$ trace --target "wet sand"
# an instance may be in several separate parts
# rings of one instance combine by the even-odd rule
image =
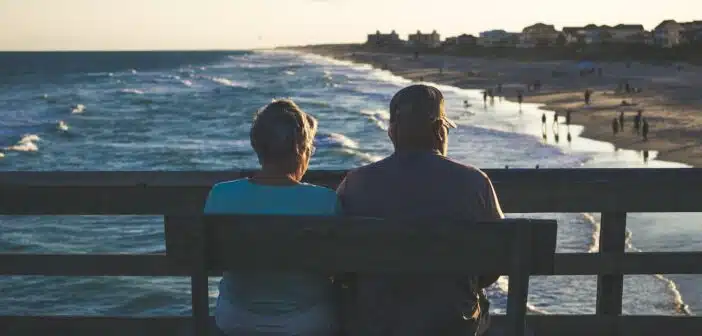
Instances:
[[[585,126],[584,137],[613,143],[617,148],[658,151],[657,159],[684,163],[694,166],[702,166],[702,67],[685,65],[679,70],[675,65],[653,65],[633,62],[629,66],[621,62],[597,62],[594,67],[602,68],[602,76],[595,73],[581,77],[578,61],[521,62],[501,59],[482,59],[435,55],[420,56],[417,60],[412,55],[365,52],[348,52],[326,47],[303,47],[296,50],[359,63],[364,63],[388,70],[395,74],[412,80],[433,82],[468,89],[496,88],[499,83],[503,87],[502,95],[512,101],[517,101],[516,92],[523,89],[525,103],[544,104],[544,109],[553,110],[564,116],[566,108],[572,110],[571,123]],[[643,116],[649,123],[648,141],[644,141],[641,135],[633,131],[633,118],[639,108],[643,110]],[[615,135],[612,130],[612,120],[623,111],[625,115],[623,129]],[[619,84],[626,79],[632,88],[640,88],[641,92],[631,93],[617,92]],[[541,89],[537,91],[527,91],[527,84],[536,80],[541,81]],[[584,104],[584,92],[587,88],[593,91],[590,105]],[[630,105],[622,106],[622,101],[626,101]]]

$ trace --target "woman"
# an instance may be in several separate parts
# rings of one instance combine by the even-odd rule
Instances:
[[[317,128],[317,120],[304,112],[292,100],[275,100],[257,113],[250,132],[251,144],[258,157],[261,169],[255,177],[219,183],[212,188],[208,197],[204,212],[208,214],[320,215],[333,215],[337,213],[337,198],[335,192],[329,189],[300,182],[308,167],[310,158],[314,151],[313,142]],[[329,335],[335,331],[332,301],[332,285],[328,276],[309,274],[234,273],[225,271],[220,284],[215,316],[216,324],[227,335]]]

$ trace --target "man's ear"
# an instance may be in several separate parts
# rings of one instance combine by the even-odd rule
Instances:
[[[433,131],[436,137],[436,139],[440,141],[440,142],[444,142],[446,140],[447,134],[447,130],[445,125],[440,121],[436,121],[438,122],[433,123]]]
[[[395,143],[396,135],[396,129],[395,124],[391,123],[390,123],[388,127],[387,133],[389,138],[393,144]]]

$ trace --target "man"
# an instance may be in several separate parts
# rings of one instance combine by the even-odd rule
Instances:
[[[349,172],[337,190],[344,214],[352,216],[368,216],[384,218],[428,218],[427,223],[441,223],[440,218],[474,221],[502,219],[503,215],[490,179],[478,169],[446,158],[449,129],[456,125],[445,116],[443,95],[438,89],[425,85],[412,85],[399,91],[391,100],[389,136],[396,151],[385,159]],[[497,280],[497,276],[458,279],[429,275],[402,277],[370,275],[358,275],[353,313],[358,329],[351,333],[359,335],[482,335],[488,323],[488,302],[482,290]]]

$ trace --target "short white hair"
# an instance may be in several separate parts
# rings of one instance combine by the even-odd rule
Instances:
[[[291,99],[276,99],[258,111],[255,115],[250,134],[251,144],[261,163],[283,160],[297,159],[303,151],[312,148],[317,129],[317,120],[312,116],[304,112]]]

